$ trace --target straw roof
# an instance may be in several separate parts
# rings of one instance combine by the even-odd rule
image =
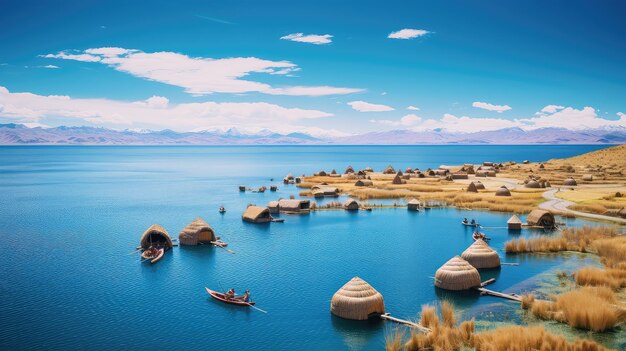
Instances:
[[[279,205],[279,210],[282,212],[309,212],[310,208],[310,200],[286,199],[281,199],[278,201]]]
[[[355,172],[352,166],[348,166],[345,171],[344,174],[352,173],[356,173]]]
[[[468,192],[472,192],[477,193],[478,191],[476,186],[472,181],[468,186],[466,190]]]
[[[242,216],[242,219],[245,221],[255,223],[263,223],[270,222],[271,218],[270,213],[268,208],[261,207],[252,205],[247,207]]]
[[[332,314],[342,318],[356,320],[367,320],[373,314],[381,314],[385,312],[385,309],[383,296],[365,281],[358,277],[354,277],[334,294],[331,300],[331,304],[330,309]]]
[[[531,180],[524,186],[527,188],[541,188],[541,187],[540,183],[535,180]]]
[[[507,222],[508,229],[513,230],[520,230],[522,227],[522,223],[520,219],[517,215],[513,215]]]
[[[362,180],[358,180],[355,182],[355,186],[372,186],[373,184],[372,180],[364,179]]]
[[[576,180],[575,180],[572,178],[568,178],[563,181],[563,185],[570,186],[576,186],[577,184]]]
[[[475,287],[480,286],[481,282],[480,275],[476,268],[459,256],[455,256],[437,270],[435,276],[435,286],[448,290],[466,290]]]
[[[198,217],[185,227],[179,234],[179,241],[181,245],[196,245],[200,242],[208,242],[217,240],[215,234],[213,230],[204,220]]]
[[[390,165],[382,172],[385,174],[392,174],[396,173],[394,168]]]
[[[408,210],[412,210],[414,211],[419,210],[420,205],[421,207],[421,202],[418,200],[414,198],[407,203],[407,208]]]
[[[486,242],[479,238],[462,253],[461,257],[473,266],[478,269],[485,268],[493,268],[500,267],[500,258],[497,252],[490,247]]]
[[[332,169],[330,174],[334,174],[332,175],[337,174],[336,170],[334,169]]]
[[[163,227],[158,224],[152,224],[142,235],[140,241],[140,245],[142,249],[146,249],[153,245],[159,244],[165,246],[166,250],[172,248],[172,242],[170,237],[167,231]]]
[[[397,173],[392,182],[392,184],[402,184],[406,183],[406,181],[402,179],[400,175],[398,174]]]
[[[280,209],[279,202],[277,201],[270,201],[267,206],[271,214],[274,214],[279,213],[279,207]]]
[[[553,227],[555,223],[555,219],[553,214],[547,211],[539,209],[534,209],[536,210],[531,211],[527,217],[527,223],[532,226],[536,226]]]
[[[323,170],[321,170],[315,175],[320,176],[327,176],[327,173]]]
[[[351,198],[347,200],[346,201],[344,204],[344,208],[347,210],[358,210],[359,208],[359,203],[354,199]]]
[[[496,190],[495,195],[496,196],[511,196],[511,192],[510,191],[506,186],[503,186]]]
[[[484,190],[485,188],[484,184],[480,181],[474,181],[473,183],[475,184],[476,188],[476,189],[480,190]]]

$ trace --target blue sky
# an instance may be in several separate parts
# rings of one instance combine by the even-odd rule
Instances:
[[[254,131],[263,128],[284,132],[303,131],[318,135],[336,135],[395,129],[427,130],[441,128],[459,132],[514,127],[529,129],[556,126],[569,128],[626,127],[626,26],[623,19],[626,3],[617,1],[314,1],[296,3],[284,1],[63,1],[4,1],[0,13],[0,122],[26,123],[31,126],[90,125],[122,129],[156,129],[195,130],[237,128]]]

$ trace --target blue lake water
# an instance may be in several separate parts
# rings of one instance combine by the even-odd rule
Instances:
[[[348,164],[357,169],[371,166],[378,170],[387,166],[427,168],[447,164],[489,161],[535,161],[577,155],[603,146],[350,146],[210,147],[182,146],[156,147],[0,147],[0,349],[95,350],[124,349],[186,349],[327,350],[331,349],[382,350],[389,324],[347,321],[331,316],[329,306],[333,293],[354,276],[361,276],[384,295],[387,310],[397,317],[415,318],[422,305],[447,297],[466,315],[484,319],[519,318],[516,305],[493,298],[435,290],[431,278],[438,267],[472,243],[471,231],[458,224],[461,217],[476,218],[485,226],[502,227],[511,214],[441,209],[412,214],[403,209],[384,209],[365,212],[322,211],[306,216],[285,216],[286,222],[258,225],[241,222],[241,214],[249,202],[259,204],[298,193],[299,189],[279,182],[286,173],[309,174],[320,169],[343,171]],[[237,254],[210,247],[175,247],[157,264],[140,263],[138,255],[128,255],[137,246],[141,233],[153,223],[159,223],[174,237],[197,216],[203,217]],[[522,292],[536,287],[538,275],[570,263],[594,261],[584,256],[566,259],[560,255],[506,256],[503,261],[521,263],[520,267],[504,266],[501,270],[481,273],[483,280],[496,276],[495,290]],[[257,305],[268,313],[225,305],[208,298],[204,286],[219,290],[234,287],[239,292],[250,288]],[[501,250],[503,243],[517,235],[498,228],[486,230],[493,247]],[[240,193],[236,187],[242,183],[250,187],[279,184],[277,193]],[[228,209],[225,215],[218,214],[220,204]],[[569,225],[586,223],[577,219]]]

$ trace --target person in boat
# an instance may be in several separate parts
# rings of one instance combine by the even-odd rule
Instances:
[[[233,299],[243,301],[245,302],[248,303],[250,302],[250,291],[248,290],[246,290],[244,294],[245,295],[238,296]]]
[[[472,219],[470,223],[471,225],[475,225],[476,223],[475,219]]]
[[[467,224],[468,223],[468,219],[466,218],[464,218],[463,221],[464,224]]]
[[[235,296],[235,290],[236,289],[232,288],[230,290],[229,289],[225,295],[226,298],[229,299],[233,299]]]

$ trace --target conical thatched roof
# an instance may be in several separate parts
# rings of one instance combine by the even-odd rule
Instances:
[[[344,174],[355,173],[355,172],[352,166],[348,166],[345,171]]]
[[[500,267],[500,258],[497,252],[490,247],[486,242],[479,238],[462,253],[461,257],[473,266],[478,269],[485,268],[493,268]]]
[[[475,184],[472,181],[468,186],[466,190],[468,192],[472,192],[477,193],[478,191]]]
[[[393,174],[395,173],[395,169],[390,165],[382,172],[385,174]]]
[[[541,188],[541,187],[540,183],[535,180],[531,180],[524,186],[527,188]]]
[[[496,196],[511,196],[511,192],[510,191],[506,186],[503,186],[496,190],[495,195]]]
[[[208,242],[216,240],[215,234],[213,230],[204,220],[198,217],[185,227],[179,234],[179,241],[181,245],[196,245],[200,242]]]
[[[396,175],[393,180],[392,183],[393,184],[404,184],[405,182],[406,181],[402,180],[400,175],[396,174]]]
[[[478,181],[474,181],[473,183],[475,184],[476,188],[476,189],[480,190],[484,190],[485,188],[484,184],[482,182]]]
[[[481,282],[479,273],[476,268],[460,257],[456,255],[437,270],[435,276],[435,286],[448,290],[466,290],[475,287],[480,286]]]
[[[161,245],[168,249],[172,248],[172,242],[170,237],[167,231],[163,227],[158,224],[152,224],[142,235],[140,241],[140,245],[142,249],[146,249],[154,245]]]
[[[331,173],[329,174],[337,174],[337,173],[335,169],[332,169]]]
[[[385,312],[383,296],[365,281],[358,277],[354,277],[334,294],[331,300],[331,313],[342,318],[356,320],[367,320],[371,314],[381,314]]]
[[[507,224],[520,224],[522,223],[520,219],[517,215],[512,215],[508,221],[507,220]]]

